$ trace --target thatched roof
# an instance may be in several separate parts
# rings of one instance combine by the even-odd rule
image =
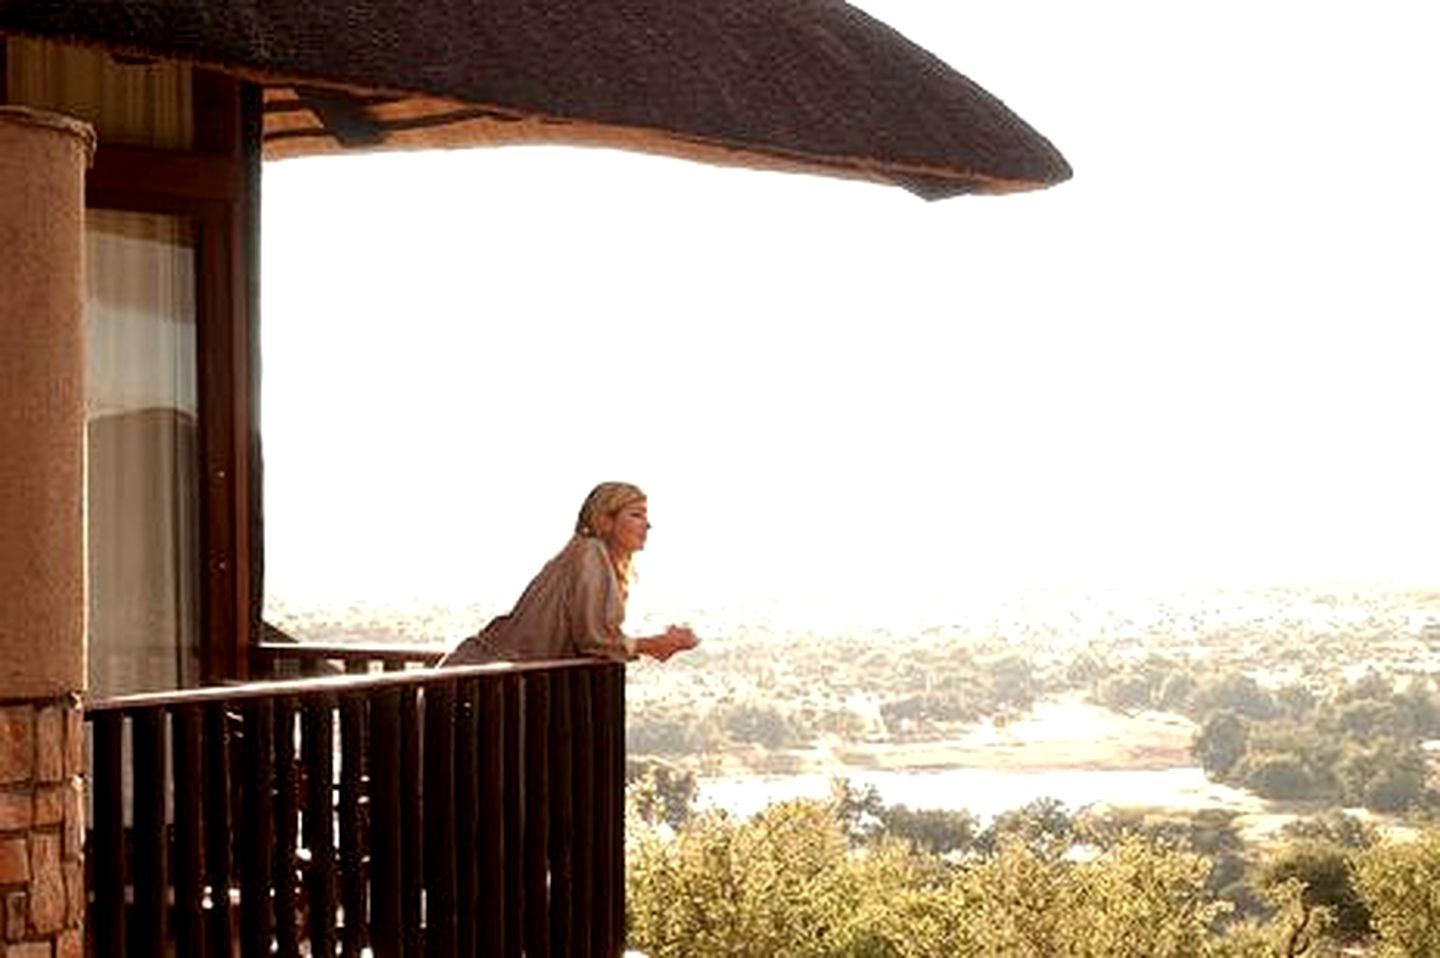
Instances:
[[[1057,149],[987,92],[896,32],[840,0],[0,0],[0,31],[104,46],[127,53],[184,60],[250,76],[266,83],[266,156],[301,155],[339,150],[468,145],[490,142],[545,141],[607,144],[713,161],[801,169],[896,182],[929,197],[1029,189],[1067,180],[1071,171]]]

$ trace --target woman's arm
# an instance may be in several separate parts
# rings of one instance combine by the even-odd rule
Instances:
[[[647,655],[659,661],[664,661],[676,653],[695,648],[698,644],[698,639],[689,627],[672,625],[663,633],[651,636],[639,637],[634,640],[637,655]]]
[[[644,655],[663,662],[679,651],[694,648],[698,641],[692,630],[684,626],[670,626],[662,633],[632,638],[624,634],[620,625],[624,616],[624,607],[616,588],[615,575],[601,545],[597,542],[582,555],[577,572],[571,612],[575,628],[575,648],[580,654],[628,661]]]
[[[624,616],[623,601],[618,592],[614,572],[599,540],[587,540],[576,558],[569,612],[571,636],[575,651],[581,655],[624,661],[634,660],[640,653],[640,640],[626,637],[621,628]]]

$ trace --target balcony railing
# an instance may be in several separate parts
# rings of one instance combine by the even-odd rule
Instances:
[[[365,674],[375,671],[395,672],[413,668],[434,666],[442,657],[447,648],[409,643],[384,644],[366,643],[334,643],[300,642],[292,640],[259,643],[250,646],[249,659],[253,674],[269,678],[279,678],[291,675],[314,676],[339,674]],[[280,631],[272,629],[273,635],[284,636]]]
[[[262,682],[169,694],[131,696],[91,704],[93,817],[88,857],[90,950],[96,956],[353,956],[618,955],[623,946],[623,667],[595,661],[569,661]]]

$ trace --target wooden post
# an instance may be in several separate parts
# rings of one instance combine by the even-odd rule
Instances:
[[[81,955],[84,900],[82,856],[84,792],[82,695],[85,683],[85,621],[83,495],[84,404],[83,269],[84,173],[94,152],[94,134],[88,126],[63,116],[17,107],[0,107],[0,885],[8,887],[0,932],[7,953],[29,948],[64,958]]]

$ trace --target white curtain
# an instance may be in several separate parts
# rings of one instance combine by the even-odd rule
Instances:
[[[198,479],[195,283],[195,250],[190,224],[180,217],[90,209],[86,220],[88,373],[87,539],[89,574],[89,677],[92,696],[171,689],[196,684],[198,677],[199,604]]]
[[[10,103],[55,110],[93,124],[102,144],[120,144],[165,149],[187,149],[192,143],[192,95],[190,67],[175,62],[123,62],[102,50],[20,38],[0,38],[6,44],[7,90]]]

